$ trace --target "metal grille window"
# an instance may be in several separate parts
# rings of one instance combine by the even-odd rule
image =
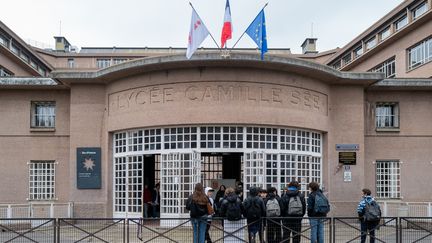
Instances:
[[[297,150],[300,151],[310,151],[310,132],[298,130],[297,133]]]
[[[295,151],[296,149],[296,135],[297,131],[296,130],[286,129],[281,129],[280,134],[280,145],[282,150],[286,150]]]
[[[311,151],[315,153],[321,153],[321,134],[312,132],[311,134],[312,136],[311,140],[312,142],[312,147]]]
[[[376,161],[376,177],[377,197],[382,198],[400,198],[400,165],[399,161]]]
[[[115,153],[122,153],[126,152],[126,133],[124,132],[120,132],[122,133],[116,133],[114,136],[114,147]]]
[[[217,179],[222,179],[223,165],[223,163],[222,156],[202,156],[201,171],[201,177],[203,185],[211,185],[212,180]]]
[[[32,102],[31,105],[31,110],[32,116],[31,123],[31,127],[38,128],[54,128],[55,126],[55,119],[56,115],[55,114],[56,103],[54,102]]]
[[[278,132],[276,128],[272,128],[252,127],[247,127],[246,130],[246,140],[247,148],[260,149],[277,149],[278,139]]]
[[[376,128],[399,128],[399,108],[397,103],[377,103],[375,112],[376,114]]]
[[[143,189],[143,156],[128,156],[127,175],[127,184],[128,206],[128,212],[141,212],[141,197]]]
[[[384,73],[386,78],[391,78],[395,77],[395,69],[396,71],[395,64],[395,57],[393,57],[389,59],[369,70],[371,72],[380,72]]]
[[[126,212],[127,202],[127,167],[127,158],[125,157],[119,157],[114,159],[114,191],[115,197],[114,204],[114,208],[116,212]]]
[[[141,130],[137,130],[139,131],[134,131],[128,132],[128,151],[132,151],[133,152],[138,151],[142,151],[143,145],[143,131]]]
[[[428,5],[426,1],[422,3],[416,7],[412,10],[412,15],[413,19],[417,19],[420,16],[427,12],[428,8]]]
[[[265,180],[266,178],[265,188],[276,187],[278,190],[279,180],[279,173],[278,158],[278,154],[266,154],[266,175]]]
[[[297,169],[296,155],[292,154],[281,154],[280,157],[280,163],[281,185],[286,186],[291,181],[297,181],[296,171]]]
[[[311,166],[311,181],[309,182],[313,181],[318,182],[316,183],[321,184],[321,157],[312,157]]]
[[[165,128],[164,131],[164,149],[182,149],[197,148],[197,127],[180,127],[178,128]]]
[[[97,68],[105,68],[111,66],[111,59],[97,59],[96,62]]]
[[[31,161],[29,164],[29,200],[55,200],[55,161]]]
[[[161,148],[162,143],[161,142],[162,137],[161,136],[161,129],[148,129],[144,130],[144,149],[145,151],[152,150],[160,150]]]
[[[201,140],[200,147],[203,148],[243,148],[243,127],[200,127],[200,142]]]
[[[409,49],[408,50],[408,54],[409,58],[408,63],[408,69],[411,69],[423,64],[431,61],[432,59],[432,38],[430,38],[425,40],[413,47]]]

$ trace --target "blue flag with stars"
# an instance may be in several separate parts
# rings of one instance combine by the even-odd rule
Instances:
[[[264,55],[268,50],[267,46],[266,27],[265,19],[264,10],[261,10],[260,12],[254,20],[250,25],[246,31],[246,32],[252,39],[257,45],[258,47],[261,51],[261,57],[262,61],[264,59]]]

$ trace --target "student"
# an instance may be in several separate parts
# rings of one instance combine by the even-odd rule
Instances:
[[[300,243],[301,238],[301,224],[302,218],[305,214],[306,210],[306,204],[304,195],[299,191],[300,185],[297,181],[293,181],[288,184],[288,187],[282,198],[283,208],[284,206],[283,218],[284,216],[283,223],[284,226],[283,231],[283,237],[286,242],[290,242],[291,232],[292,234],[293,243]]]
[[[224,231],[229,233],[234,232],[235,237],[228,236],[230,237],[225,237],[224,241],[225,242],[238,242],[238,238],[242,239],[244,235],[243,230],[239,230],[243,225],[243,220],[241,220],[242,216],[244,213],[244,208],[242,203],[238,196],[233,188],[230,187],[225,190],[225,198],[222,200],[220,212],[220,216],[226,218],[223,223],[224,227]]]
[[[213,215],[208,215],[206,230],[205,235],[205,239],[207,242],[208,243],[212,243],[212,241],[210,237],[209,231],[211,224]],[[206,187],[205,189],[205,193],[208,198],[210,204],[213,208],[215,213],[215,205],[214,201],[212,197],[212,195],[214,191],[214,189],[210,187]]]
[[[218,209],[220,209],[221,204],[222,200],[224,197],[226,188],[225,185],[221,185],[219,188],[219,189],[216,194],[215,201],[215,203]]]
[[[267,222],[267,243],[273,243],[279,242],[282,240],[281,223],[280,217],[283,210],[283,206],[280,198],[275,187],[268,188],[268,193],[267,197],[264,202],[265,202]]]
[[[311,228],[311,243],[324,243],[324,220],[319,218],[321,217],[325,218],[330,209],[327,198],[323,194],[319,188],[319,184],[315,182],[310,182],[308,186],[310,190],[309,196],[307,200],[307,211]]]
[[[190,211],[191,222],[193,227],[193,243],[204,243],[205,241],[206,224],[207,218],[207,203],[209,202],[208,198],[205,194],[204,189],[201,183],[197,183],[194,190],[193,194],[189,196],[189,197],[186,203],[186,209]]]
[[[245,217],[247,218],[248,230],[249,242],[255,242],[256,233],[258,233],[261,243],[262,241],[262,217],[265,217],[265,208],[264,201],[258,196],[259,188],[251,187],[249,191],[249,195],[243,203],[245,211]]]
[[[147,184],[144,185],[143,196],[143,216],[144,218],[148,218],[149,214],[148,214],[150,207],[151,209],[152,198],[152,194]]]
[[[375,243],[375,230],[379,223],[381,216],[381,211],[379,206],[371,195],[371,191],[365,187],[362,191],[363,194],[361,199],[357,208],[357,212],[359,216],[360,220],[361,228],[361,243],[366,243],[367,232],[369,231],[370,239],[370,243]]]
[[[153,188],[152,199],[151,205],[152,207],[152,217],[155,218],[156,218],[160,216],[160,185],[158,182],[155,186],[154,190]]]

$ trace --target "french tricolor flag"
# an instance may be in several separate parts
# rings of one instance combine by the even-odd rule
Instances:
[[[227,40],[232,38],[232,28],[231,13],[230,9],[229,0],[227,0],[226,3],[224,18],[224,22],[221,37],[221,47],[223,48],[225,45]]]

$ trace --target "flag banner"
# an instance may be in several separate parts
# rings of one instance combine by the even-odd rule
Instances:
[[[252,39],[257,45],[258,47],[261,51],[261,58],[263,61],[264,55],[268,50],[267,47],[266,26],[265,19],[264,10],[261,10],[261,11],[250,25],[246,31],[246,32]]]
[[[188,39],[188,45],[186,55],[186,56],[189,60],[193,54],[209,34],[209,32],[207,28],[194,9],[192,9],[192,13],[191,24]]]
[[[225,9],[224,20],[221,37],[221,47],[222,49],[225,45],[227,40],[232,38],[232,24],[230,7],[229,0],[227,0],[226,3]]]

